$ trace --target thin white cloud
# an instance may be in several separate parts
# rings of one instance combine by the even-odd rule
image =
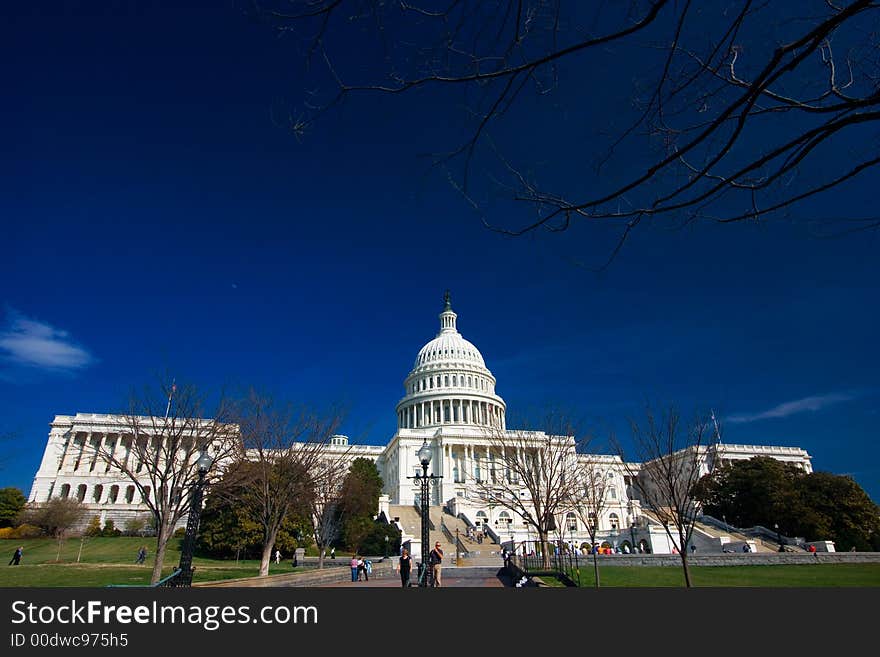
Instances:
[[[831,394],[811,396],[783,403],[761,412],[736,414],[727,417],[726,421],[730,423],[746,423],[769,419],[782,418],[801,413],[818,411],[838,403],[855,399],[858,395],[851,393],[831,393]]]
[[[94,357],[85,349],[74,343],[66,331],[58,329],[45,322],[29,318],[14,310],[8,310],[7,315],[7,324],[0,333],[0,352],[7,359],[15,363],[29,367],[54,370],[75,370],[83,368],[94,362]]]

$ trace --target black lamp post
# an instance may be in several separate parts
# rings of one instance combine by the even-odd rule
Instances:
[[[774,523],[774,527],[777,537],[777,542],[779,546],[778,551],[783,552],[784,551],[783,544],[784,546],[781,536],[778,523]]]
[[[384,558],[387,559],[388,555],[388,545],[389,539],[388,535],[385,535],[384,538],[385,545],[385,549]]]
[[[185,535],[183,543],[179,565],[180,572],[175,579],[175,586],[187,587],[191,586],[193,577],[192,561],[202,508],[202,502],[206,475],[213,462],[211,457],[205,449],[197,461],[198,479],[195,485],[191,501]]]
[[[633,519],[630,524],[631,544],[630,549],[631,553],[636,553],[636,547],[634,535],[635,519]]]
[[[420,483],[421,507],[421,566],[424,576],[420,578],[420,586],[427,587],[432,586],[432,572],[428,569],[430,548],[429,527],[430,487],[433,482],[443,477],[427,473],[432,456],[432,450],[425,439],[417,454],[422,468],[422,473],[417,472],[413,479]]]

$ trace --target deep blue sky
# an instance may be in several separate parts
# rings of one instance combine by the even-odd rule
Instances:
[[[378,97],[347,105],[298,142],[271,118],[298,82],[294,50],[267,27],[246,19],[235,5],[186,9],[116,3],[105,14],[17,2],[2,10],[0,41],[5,65],[0,166],[0,313],[0,432],[14,436],[0,460],[0,484],[30,489],[54,414],[117,411],[130,391],[163,369],[208,387],[253,384],[290,399],[318,404],[343,403],[350,409],[342,430],[358,441],[383,445],[393,433],[402,384],[419,348],[436,333],[443,292],[449,287],[462,334],[480,348],[514,419],[558,406],[580,416],[603,437],[611,429],[625,437],[627,417],[637,415],[645,397],[689,409],[713,407],[724,421],[726,442],[804,446],[812,455],[815,469],[849,474],[880,500],[880,384],[877,231],[834,240],[812,238],[801,225],[703,226],[677,231],[643,229],[602,275],[579,265],[608,249],[590,230],[512,239],[488,231],[420,155],[442,134],[452,109],[418,94],[394,104]],[[824,208],[867,206],[876,196],[876,176],[866,176]],[[559,151],[562,162],[579,154]]]

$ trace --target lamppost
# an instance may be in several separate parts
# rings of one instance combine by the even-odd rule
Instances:
[[[630,549],[631,553],[636,553],[636,545],[634,536],[635,520],[636,519],[632,519],[630,524],[631,544]]]
[[[212,464],[213,460],[205,448],[197,461],[198,479],[194,487],[181,554],[179,565],[180,572],[175,579],[175,585],[181,587],[191,587],[193,576],[192,561],[202,508],[202,501],[206,475]]]
[[[616,539],[618,535],[618,530],[616,525],[612,525],[610,532],[611,545],[612,553],[616,551]]]
[[[784,549],[784,544],[782,540],[780,532],[778,523],[774,523],[774,527],[777,537],[777,542],[779,546],[778,551],[783,553]]]
[[[428,587],[432,585],[432,573],[428,570],[429,540],[429,526],[430,488],[431,484],[442,477],[434,474],[428,475],[428,469],[432,456],[432,450],[425,439],[417,454],[422,468],[422,474],[417,471],[415,477],[408,477],[420,483],[421,521],[421,569],[419,581],[421,586]]]
[[[384,558],[387,559],[388,555],[388,547],[389,539],[388,534],[384,536],[385,547]]]

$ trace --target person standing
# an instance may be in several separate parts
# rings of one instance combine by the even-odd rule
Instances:
[[[136,564],[144,564],[147,556],[147,551],[146,546],[141,546],[138,552],[136,560]]]
[[[20,561],[23,555],[23,546],[19,546],[15,551],[8,565],[20,565]]]
[[[275,561],[276,565],[280,563],[281,558],[281,554],[280,549],[276,548],[275,555]]]
[[[407,549],[403,548],[402,553],[399,559],[397,570],[400,575],[402,588],[406,588],[410,586],[410,581],[412,566],[412,559]]]
[[[359,561],[356,555],[352,557],[350,562],[351,574],[351,578],[352,582],[358,581],[359,565]]]
[[[444,554],[439,541],[438,541],[430,552],[429,559],[429,563],[432,568],[433,578],[432,587],[441,587],[442,560]]]

